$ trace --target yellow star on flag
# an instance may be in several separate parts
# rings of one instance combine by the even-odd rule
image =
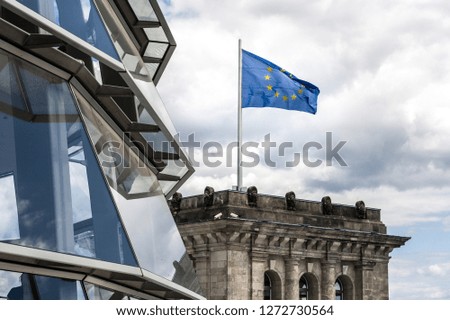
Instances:
[[[270,78],[270,75],[266,75],[265,78],[265,80],[270,80],[271,76]]]
[[[298,98],[297,97],[294,93],[291,97],[293,101],[294,100]]]
[[[287,96],[283,96],[283,101],[287,101],[288,99],[288,97]]]
[[[270,72],[274,71],[273,70],[273,68],[269,67],[266,69]]]
[[[279,97],[279,92],[275,92],[275,97]]]
[[[273,87],[272,85],[268,85],[267,88],[270,92],[271,91]]]
[[[300,88],[298,91],[299,94],[302,94],[303,92],[302,88],[301,90]]]

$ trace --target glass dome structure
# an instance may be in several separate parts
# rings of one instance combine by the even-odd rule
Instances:
[[[0,5],[0,191],[1,206],[0,245],[0,299],[203,299],[192,264],[166,201],[194,171],[177,138],[176,132],[156,86],[174,50],[176,45],[156,0],[70,0],[1,0]]]

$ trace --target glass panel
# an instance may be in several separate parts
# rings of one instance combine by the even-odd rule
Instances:
[[[148,0],[128,0],[129,3],[138,20],[147,21],[158,21],[158,19],[151,5]]]
[[[137,104],[138,106],[138,122],[146,124],[149,124],[156,125],[156,123],[144,106],[139,103],[138,102],[140,101],[137,101],[136,106]],[[137,100],[137,98],[135,99]]]
[[[117,192],[112,189],[113,196],[120,212],[126,229],[127,230],[138,260],[141,267],[151,272],[185,286],[192,290],[199,290],[197,279],[192,267],[192,263],[186,253],[185,247],[164,196],[162,195],[148,197],[140,199],[127,200]]]
[[[84,294],[81,285],[79,281],[62,279],[58,278],[42,276],[34,275],[37,287],[40,300],[85,300]]]
[[[0,241],[18,239],[20,238],[19,222],[18,217],[18,212],[16,200],[16,194],[15,189],[14,178],[12,174],[8,175],[0,176],[0,202],[2,205],[2,214],[1,212],[2,221],[0,225]]]
[[[185,164],[180,160],[167,160],[166,162],[166,166],[162,172],[163,174],[174,175],[181,177],[185,175],[188,171],[188,170]]]
[[[155,75],[159,66],[159,64],[157,63],[145,63],[146,66],[148,70],[150,77],[152,77],[152,79]]]
[[[172,153],[175,153],[175,151],[168,139],[162,132],[141,132],[142,135],[154,151],[160,151]]]
[[[338,279],[335,283],[335,300],[343,300],[343,288],[341,283]]]
[[[92,0],[49,0],[45,1],[39,0],[18,0],[18,1],[39,14],[97,48],[119,61],[119,57],[112,43],[106,28]]]
[[[144,197],[161,194],[162,193],[156,176],[143,162],[133,150],[124,144],[123,140],[106,122],[89,104],[78,92],[77,95],[83,115],[85,116],[85,122],[101,164],[101,166],[111,186],[126,198]]]
[[[162,132],[143,132],[142,135],[146,140],[150,146],[154,151],[162,151],[167,152],[174,153],[175,151],[168,139]],[[156,123],[144,106],[139,105],[138,110],[138,122],[148,124],[156,125]]]
[[[45,114],[62,115],[78,115],[74,104],[72,95],[70,93],[67,85],[61,85],[61,79],[46,72],[41,72],[35,68],[30,66],[26,63],[19,63],[19,78],[26,89],[27,96],[31,109],[30,111],[34,114],[45,115]],[[58,96],[58,103],[51,103],[52,101],[48,96],[43,93],[48,91],[51,92],[54,96]],[[60,103],[65,107],[61,107]]]
[[[85,281],[85,286],[89,300],[131,300],[131,297],[122,292],[114,291],[105,288],[86,282]],[[132,299],[135,300],[135,298]]]
[[[164,194],[166,194],[171,190],[174,188],[177,183],[176,181],[165,181],[161,180],[160,182],[161,188]]]
[[[85,286],[87,294],[89,300],[109,300],[112,296],[114,293],[113,291],[105,289],[96,285],[89,283],[85,282]]]
[[[1,240],[20,245],[96,258],[112,262],[136,266],[136,262],[126,236],[123,232],[114,204],[78,114],[66,82],[30,64],[17,61],[8,55],[10,62],[19,71],[15,74],[23,85],[24,100],[32,101],[32,109],[38,113],[13,113],[11,108],[0,109],[0,178],[0,198],[8,198],[3,203],[9,204],[0,213],[2,224],[0,231]],[[0,51],[0,57],[7,55]]]
[[[300,300],[308,300],[308,285],[307,281],[303,276],[300,280],[299,285],[299,296]]]
[[[165,43],[153,42],[149,42],[145,51],[144,55],[150,57],[162,59],[164,56],[167,49],[169,45]]]
[[[149,41],[166,42],[168,42],[168,40],[163,28],[162,27],[158,27],[156,28],[145,28],[144,30],[146,34],[149,39]]]
[[[15,272],[0,270],[0,299],[17,300],[30,300],[34,299],[31,288],[29,275]]]
[[[20,87],[17,81],[15,65],[9,62],[9,57],[5,55],[0,55],[0,110],[7,110],[12,106],[21,110],[26,111],[26,105],[24,100],[20,92]]]

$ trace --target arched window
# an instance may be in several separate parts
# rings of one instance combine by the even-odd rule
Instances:
[[[354,288],[353,283],[350,277],[349,277],[345,275],[341,275],[336,279],[335,286],[335,299],[338,300],[350,300],[354,299],[354,292],[353,294]]]
[[[275,271],[271,270],[264,272],[264,300],[281,300],[282,298],[281,278],[280,277]]]
[[[335,300],[344,300],[344,288],[340,280],[338,278],[335,283]]]
[[[264,274],[264,300],[272,300],[272,283],[270,278],[266,271]]]
[[[302,300],[317,300],[319,297],[319,284],[317,278],[313,273],[307,272],[302,275],[299,281],[299,299]]]
[[[309,298],[309,285],[307,280],[306,277],[302,276],[300,279],[299,284],[299,299],[302,300],[308,300]]]

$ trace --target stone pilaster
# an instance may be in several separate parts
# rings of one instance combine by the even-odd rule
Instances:
[[[374,276],[373,272],[375,264],[375,262],[373,261],[368,260],[364,260],[355,266],[356,275],[355,273],[355,282],[357,285],[355,289],[355,298],[358,300],[370,300],[377,299],[376,291],[374,293]]]
[[[210,275],[209,256],[208,252],[204,251],[202,252],[198,252],[193,255],[194,265],[199,283],[202,290],[202,294],[209,299],[210,295]]]
[[[285,300],[299,300],[299,264],[298,259],[294,258],[285,258],[285,268],[286,272],[285,279]]]
[[[335,300],[335,290],[336,272],[335,261],[326,260],[321,262],[322,272],[321,281],[322,279],[321,288],[321,300]]]
[[[263,253],[252,252],[251,257],[251,277],[252,281],[251,286],[251,300],[264,300],[264,272],[266,271],[267,261],[267,254]]]

